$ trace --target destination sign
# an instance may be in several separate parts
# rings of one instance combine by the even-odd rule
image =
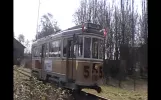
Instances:
[[[87,23],[87,27],[88,29],[92,29],[101,30],[101,26],[97,24]]]

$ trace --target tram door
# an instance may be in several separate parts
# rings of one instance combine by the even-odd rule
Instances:
[[[67,51],[66,64],[66,71],[67,75],[66,73],[67,77],[66,75],[68,82],[73,82],[74,80],[74,68],[76,63],[74,62],[76,62],[75,58],[75,54],[74,45],[73,38],[69,38],[68,40],[67,38],[67,46],[66,53]]]

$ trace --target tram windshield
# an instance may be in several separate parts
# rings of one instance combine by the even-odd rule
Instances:
[[[98,38],[85,37],[84,40],[84,58],[88,58],[99,59],[103,59],[103,40]]]

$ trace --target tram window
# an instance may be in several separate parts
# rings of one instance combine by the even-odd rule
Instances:
[[[34,49],[33,47],[33,57],[39,57],[39,47],[35,47]]]
[[[79,37],[78,44],[78,56],[81,57],[82,55],[83,43],[83,38],[81,37]]]
[[[72,52],[72,43],[73,43],[72,39],[67,38],[69,39],[68,40],[66,39],[63,40],[63,56],[66,57],[67,57],[67,42],[68,44],[68,51],[69,49],[68,53],[68,57],[71,58],[72,57],[72,53],[73,53],[73,57],[75,57],[76,53],[76,46],[75,44]]]
[[[38,52],[38,48],[39,47],[35,48],[35,57],[39,57],[38,54],[39,56]]]
[[[67,45],[67,41],[66,37],[63,41],[63,56],[66,57],[67,53],[66,54]]]
[[[103,59],[103,40],[100,39],[99,42],[99,59]]]
[[[89,38],[85,37],[84,40],[84,58],[90,58],[91,51],[90,50],[91,40],[90,36]]]
[[[68,51],[69,49],[68,54],[69,56],[67,57],[71,58],[72,56],[72,41],[70,40],[68,40],[68,47],[69,47]]]
[[[32,57],[35,57],[35,49],[37,48],[33,47],[32,50]]]
[[[59,39],[58,41],[54,41],[49,43],[49,57],[60,57],[61,52],[60,49],[61,51],[60,47],[62,47],[60,45],[61,41]]]
[[[59,44],[57,44],[58,48],[57,46],[58,51],[58,55],[56,56],[60,57],[61,55],[61,41],[60,39],[57,43]]]
[[[46,44],[45,45],[46,49],[45,53],[45,57],[49,56],[48,55],[49,45],[48,43]]]
[[[76,57],[77,46],[78,45],[74,44],[74,52],[73,57]]]
[[[41,57],[42,53],[42,45],[38,47],[38,57]]]
[[[73,40],[68,40],[68,44],[69,50],[68,52],[69,56],[67,57],[71,58],[76,56],[76,46],[77,45],[73,44]],[[72,47],[73,45],[73,49]]]
[[[94,58],[98,59],[98,39],[97,38],[93,38],[92,41],[92,45],[93,43],[92,48],[92,58]]]

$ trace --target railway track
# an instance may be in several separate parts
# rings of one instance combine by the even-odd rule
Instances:
[[[15,69],[14,67],[14,70],[30,78],[31,76],[32,75],[28,72],[24,70],[19,69]]]
[[[72,92],[72,90],[70,90],[74,99],[75,100],[108,100],[108,99],[98,96],[97,96],[93,94],[87,93],[83,91],[79,92],[81,93]],[[31,78],[31,75],[28,71],[20,69],[15,69],[14,67],[14,70],[30,78]]]

